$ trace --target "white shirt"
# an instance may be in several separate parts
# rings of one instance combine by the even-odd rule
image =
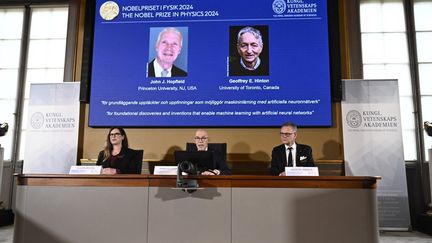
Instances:
[[[292,148],[291,153],[292,153],[293,167],[296,167],[296,143],[294,143],[291,147]],[[286,151],[286,155],[287,161],[288,162],[289,149],[287,149],[291,146],[289,146],[285,144]]]
[[[162,77],[161,74],[164,69],[161,67],[157,61],[157,59],[155,59],[153,63],[154,67],[155,75],[155,77]],[[166,78],[167,77],[171,77],[171,72],[172,66],[168,69],[165,70],[168,71]]]

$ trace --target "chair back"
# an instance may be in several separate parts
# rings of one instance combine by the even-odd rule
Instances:
[[[141,174],[142,172],[142,165],[144,150],[135,150],[135,155],[137,163],[138,163],[136,168],[137,168],[136,174]]]
[[[225,143],[209,143],[208,145],[208,149],[211,151],[218,151],[221,155],[222,156],[221,158],[223,163],[226,164],[227,154],[227,144]],[[195,143],[187,143],[186,146],[186,151],[197,151],[197,149]]]

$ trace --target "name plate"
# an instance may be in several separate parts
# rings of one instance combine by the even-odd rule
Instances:
[[[70,174],[82,174],[97,175],[101,174],[102,168],[102,166],[71,166],[69,173]]]
[[[155,166],[154,169],[154,175],[177,175],[177,166]]]
[[[318,167],[285,167],[285,172],[286,176],[319,176],[319,174]]]

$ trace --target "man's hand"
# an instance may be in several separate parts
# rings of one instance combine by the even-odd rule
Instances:
[[[216,169],[214,170],[210,170],[202,172],[201,175],[220,175],[220,171]]]

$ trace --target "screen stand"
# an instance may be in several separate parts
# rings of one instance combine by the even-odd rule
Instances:
[[[198,184],[197,180],[189,179],[185,179],[181,178],[183,179],[177,181],[177,189],[183,189],[181,190],[188,193],[192,193],[194,192],[198,189],[200,189]]]

